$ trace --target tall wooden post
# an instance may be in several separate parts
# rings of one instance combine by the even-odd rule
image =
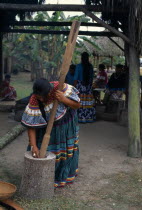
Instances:
[[[140,77],[139,68],[139,57],[135,47],[131,46],[129,48],[129,90],[129,96],[128,103],[129,101],[128,108],[128,119],[129,135],[128,152],[128,156],[133,157],[141,157],[141,150],[140,131],[140,86],[139,75]]]
[[[96,65],[97,71],[98,73],[98,68],[100,60],[100,58],[98,54],[97,56]]]
[[[110,56],[111,62],[111,70],[113,67],[113,56]]]
[[[129,66],[129,44],[126,42],[124,42],[124,47],[125,61],[125,65],[128,66]]]
[[[7,73],[10,74],[11,74],[11,71],[12,67],[11,69],[12,65],[12,59],[10,55],[8,58],[7,69]]]
[[[71,61],[75,46],[79,30],[80,24],[81,23],[77,21],[73,21],[72,25],[68,39],[68,41],[65,52],[63,59],[63,62],[61,67],[60,76],[59,85],[58,89],[61,90],[62,90],[63,85],[65,80],[66,75],[68,71]],[[48,122],[48,127],[47,125],[45,136],[44,134],[43,140],[41,145],[40,154],[40,158],[44,158],[46,154],[46,152],[49,142],[50,138],[50,134],[53,126],[55,116],[58,105],[58,101],[56,100],[55,99],[53,106],[53,107],[50,114],[50,118]]]
[[[93,58],[93,62],[95,68],[96,65],[96,56],[94,55]]]
[[[0,84],[3,80],[3,54],[2,45],[3,35],[4,34],[0,33]]]

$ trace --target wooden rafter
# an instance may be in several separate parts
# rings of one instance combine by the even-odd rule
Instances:
[[[61,21],[63,22],[58,22],[42,21],[14,21],[7,23],[12,26],[71,26],[72,24],[72,22],[67,22]],[[83,22],[82,23],[81,21],[81,26],[92,27],[101,27],[103,26],[97,23]]]
[[[62,35],[60,34],[68,35],[69,33],[69,31],[65,31],[49,30],[42,30],[26,29],[7,29],[3,30],[3,32],[8,33],[25,33],[40,34],[53,34]],[[97,31],[93,32],[94,31],[79,31],[79,35],[94,36],[103,36],[112,37],[116,37],[116,35],[110,32],[100,31],[102,32]]]
[[[105,11],[105,8],[100,5],[83,5],[63,4],[46,4],[42,5],[32,4],[16,4],[0,3],[0,10],[20,11],[52,11],[78,11],[82,12],[82,10],[83,8],[88,10],[89,11],[100,12]],[[122,8],[122,10],[115,10],[115,12],[122,13],[126,11]]]
[[[110,41],[111,41],[120,49],[124,52],[124,49],[114,40],[110,37],[108,37]]]
[[[84,8],[83,9],[82,11],[87,15],[93,19],[95,21],[100,24],[107,29],[116,35],[120,37],[125,41],[130,44],[133,45],[133,44],[129,38],[122,33],[116,29],[112,27],[107,24],[102,20],[100,19],[95,15],[91,12]]]
[[[84,8],[85,8],[89,10],[90,11],[100,12],[102,11],[102,7],[100,6],[95,6],[89,5],[91,6],[81,5],[76,5],[70,4],[72,5],[66,4],[46,4],[42,5],[32,4],[12,4],[4,3],[0,3],[0,10],[4,10],[17,11],[79,11],[81,12],[83,7]]]

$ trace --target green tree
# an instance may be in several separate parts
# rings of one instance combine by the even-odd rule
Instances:
[[[5,37],[5,45],[4,43],[5,54],[12,57],[15,62],[14,63],[12,68],[17,68],[18,70],[22,70],[28,67],[31,71],[31,80],[41,77],[47,77],[50,81],[58,78],[60,72],[59,71],[62,61],[62,57],[64,53],[67,42],[67,35],[54,35],[48,34],[50,35],[42,34],[13,34],[12,39],[8,41]],[[70,17],[70,16],[66,17],[63,12],[54,12],[51,16],[46,12],[39,12],[34,16],[32,16],[30,20],[39,21],[51,21],[49,22],[55,21],[59,22],[66,21],[70,22],[74,20],[85,21],[83,22],[87,22],[91,19],[85,17],[85,15],[77,16]],[[79,62],[78,57],[79,59],[80,49],[84,51],[90,51],[86,43],[88,43],[94,47],[99,47],[95,43],[95,38],[93,41],[89,38],[82,36],[78,39],[73,58],[73,62],[75,63]],[[36,27],[27,26],[22,28],[27,29],[37,29],[58,30],[62,31],[65,30],[69,30],[69,27],[65,26],[58,26]],[[9,55],[7,53],[10,45],[12,46]],[[18,27],[16,28],[20,28],[22,27]]]

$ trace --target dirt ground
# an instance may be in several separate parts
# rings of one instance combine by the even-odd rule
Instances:
[[[10,112],[0,112],[0,137],[4,136],[7,132],[11,130],[14,126],[18,125],[18,122],[17,122],[12,119],[11,120],[12,113]]]
[[[80,149],[79,172],[78,176],[75,180],[74,184],[68,186],[64,188],[56,189],[54,198],[50,201],[36,202],[31,201],[31,202],[22,200],[18,194],[16,195],[15,199],[27,210],[37,209],[42,210],[51,209],[80,209],[109,210],[113,209],[128,210],[142,210],[142,159],[139,158],[135,159],[127,157],[127,142],[128,144],[127,128],[119,126],[117,123],[100,121],[90,124],[80,124]],[[0,151],[0,180],[7,181],[17,185],[18,189],[22,177],[24,153],[28,142],[27,133],[25,132]]]

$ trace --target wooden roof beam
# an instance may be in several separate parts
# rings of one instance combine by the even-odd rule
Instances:
[[[14,21],[7,23],[12,26],[71,26],[72,24],[72,22],[58,22],[42,21]],[[101,27],[103,26],[97,23],[83,22],[82,23],[81,21],[81,26],[92,27]]]
[[[29,11],[33,12],[40,11],[75,11],[82,12],[82,8],[85,8],[90,11],[101,12],[102,10],[102,6],[86,5],[81,5],[65,4],[45,4],[41,5],[33,4],[12,4],[4,3],[0,3],[0,10],[4,10],[17,11]]]
[[[109,40],[113,42],[116,46],[124,52],[124,49],[114,40],[110,37],[108,37]]]
[[[91,12],[84,8],[83,9],[82,11],[83,11],[86,15],[90,17],[95,21],[100,24],[107,29],[113,33],[117,36],[121,38],[129,44],[132,45],[134,45],[129,38],[122,33],[116,29],[112,27],[107,24],[102,20],[100,19],[95,15]]]
[[[62,35],[60,34],[68,35],[69,33],[69,31],[59,31],[53,30],[55,31],[51,30],[41,30],[25,29],[6,29],[2,31],[5,33],[24,33],[39,34],[53,34]],[[97,32],[87,31],[79,31],[79,35],[94,36],[103,36],[112,37],[116,37],[116,35],[110,32],[106,32],[100,31],[102,32],[95,31]]]
[[[82,5],[84,4],[79,5],[75,4],[45,4],[41,5],[33,4],[14,4],[4,3],[0,3],[0,10],[21,11],[30,11],[34,12],[39,11],[75,11],[82,12],[82,9],[87,9],[88,11],[101,12],[105,11],[106,9],[100,5]],[[124,13],[127,11],[122,8],[121,11],[117,9],[113,11],[120,13]]]

